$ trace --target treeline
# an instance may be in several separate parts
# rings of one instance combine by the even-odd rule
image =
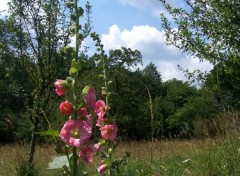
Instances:
[[[167,9],[174,15],[180,30],[174,32],[169,25],[167,19],[162,16],[164,26],[169,44],[182,45],[177,47],[200,58],[212,61],[214,68],[209,74],[204,75],[199,72],[196,78],[193,73],[185,72],[190,81],[203,81],[199,89],[186,82],[175,79],[162,82],[161,75],[154,63],[149,63],[144,69],[131,69],[142,63],[142,57],[139,51],[128,48],[123,48],[109,51],[107,61],[107,76],[112,82],[109,87],[111,92],[110,99],[110,113],[117,123],[119,130],[119,136],[124,139],[174,138],[180,137],[185,138],[212,136],[223,134],[229,125],[237,126],[238,111],[240,107],[239,84],[240,77],[239,66],[239,51],[238,38],[231,33],[224,32],[232,29],[222,26],[222,30],[212,25],[212,31],[219,30],[213,35],[204,30],[209,27],[208,23],[200,23],[202,19],[192,19],[193,15],[189,14],[189,18],[182,18],[181,13],[188,13],[173,9],[164,2]],[[69,12],[63,5],[64,0],[40,1],[26,0],[18,1],[12,0],[10,7],[10,16],[0,20],[0,107],[1,111],[0,118],[0,142],[27,141],[36,142],[37,132],[52,129],[58,130],[66,119],[58,111],[61,98],[55,96],[53,82],[57,79],[65,79],[69,72],[71,57],[68,53],[68,48],[64,47],[70,42],[69,25],[70,21],[66,19]],[[79,89],[86,85],[94,86],[97,92],[97,97],[101,99],[101,88],[103,84],[99,76],[103,70],[98,63],[98,55],[87,56],[83,47],[80,56],[81,63],[80,80],[81,84]],[[191,31],[186,32],[184,20],[195,20],[194,24],[202,25],[200,29],[211,38],[222,36],[222,40],[218,47],[210,44],[197,34],[198,38]],[[86,38],[90,33],[92,28],[90,22],[91,7],[88,3],[85,8],[86,22],[81,28],[81,37]],[[205,5],[194,1],[191,5],[192,13],[204,13],[193,9],[201,8]],[[223,7],[219,5],[215,10],[222,14]],[[235,119],[229,117],[230,112],[235,113]],[[236,21],[235,29],[239,32],[239,25]],[[208,14],[212,17],[204,20],[212,20],[215,14]],[[178,40],[182,40],[182,42],[173,43]],[[48,140],[40,137],[40,140]],[[236,13],[232,8],[231,12]]]

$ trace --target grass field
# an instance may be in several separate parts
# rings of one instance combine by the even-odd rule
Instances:
[[[199,176],[218,175],[228,176],[240,175],[240,139],[235,135],[228,135],[219,139],[197,140],[185,140],[163,141],[155,141],[152,143],[149,141],[129,141],[120,143],[116,152],[115,157],[118,157],[122,155],[127,151],[131,152],[131,157],[128,162],[121,175],[135,176],[160,176],[164,175],[168,176],[194,175]],[[24,162],[24,158],[26,158],[28,150],[28,146],[12,145],[7,145],[0,148],[1,153],[0,158],[0,176],[12,176],[16,175],[16,168],[19,168],[21,162]],[[56,155],[54,151],[54,146],[46,146],[42,147],[38,146],[36,152],[35,162],[38,173],[37,175],[47,176],[54,175],[61,175],[59,170],[51,170],[45,169],[48,167],[48,163],[52,161],[53,157]],[[89,175],[97,175],[96,170],[97,162],[96,165],[86,166],[82,166],[88,171]]]

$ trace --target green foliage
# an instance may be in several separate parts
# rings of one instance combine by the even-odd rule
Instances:
[[[35,166],[29,163],[23,159],[22,159],[20,160],[19,160],[17,164],[18,164],[18,165],[16,169],[16,176],[35,176],[40,175],[38,170],[33,167]]]
[[[106,54],[103,49],[99,36],[95,33],[90,34],[96,42],[97,51],[101,52],[90,57],[79,51],[79,57],[71,63],[73,56],[73,48],[65,46],[69,43],[69,35],[73,34],[76,29],[72,25],[69,29],[70,22],[66,19],[68,14],[71,10],[63,8],[63,1],[56,0],[42,3],[34,1],[21,1],[12,0],[11,5],[11,16],[5,19],[0,19],[0,107],[2,111],[0,116],[1,136],[8,135],[13,142],[15,131],[20,139],[25,138],[25,141],[29,141],[29,135],[36,125],[38,137],[40,129],[46,131],[50,127],[54,129],[61,129],[60,124],[65,120],[58,111],[60,99],[53,94],[54,89],[52,84],[56,78],[65,78],[70,71],[74,75],[78,70],[81,77],[79,89],[83,89],[83,84],[93,86],[98,90],[97,97],[104,98],[103,92],[106,88],[102,84],[103,71],[102,62],[104,57],[105,66],[104,71],[108,79],[106,83],[108,88],[109,104],[111,108],[109,112],[119,126],[119,135],[125,138],[141,139],[150,137],[153,129],[154,137],[168,137],[181,135],[182,137],[201,136],[201,128],[207,124],[211,124],[218,114],[221,106],[237,108],[239,104],[239,64],[238,47],[236,39],[237,32],[233,33],[233,30],[238,31],[236,20],[238,3],[234,1],[223,6],[218,2],[213,1],[209,2],[189,2],[189,9],[175,9],[169,6],[166,2],[162,1],[166,8],[174,18],[173,25],[163,16],[163,26],[166,31],[167,42],[176,46],[190,54],[209,61],[216,65],[208,77],[198,71],[199,79],[204,80],[200,91],[186,82],[174,79],[164,82],[162,81],[161,74],[154,63],[150,63],[144,68],[134,70],[130,69],[142,64],[142,56],[139,51],[126,48],[111,50]],[[79,27],[81,35],[78,42],[82,43],[82,38],[88,35],[91,29],[90,18],[91,7],[88,3],[86,9],[87,25]],[[152,130],[148,97],[146,85],[149,89],[153,103],[153,112],[154,118]],[[5,121],[10,114],[12,127]],[[233,24],[231,29],[226,25]],[[39,13],[38,9],[47,14]],[[172,30],[177,26],[179,30]],[[34,14],[34,18],[29,17]],[[72,65],[69,69],[67,65]],[[208,5],[209,9],[204,7]],[[188,74],[189,78],[193,76]]]
[[[214,68],[207,78],[206,86],[209,82],[213,83],[210,89],[214,89],[216,96],[218,96],[219,102],[226,106],[231,106],[232,108],[239,109],[240,105],[239,101],[239,84],[240,76],[239,53],[240,47],[239,43],[240,25],[239,20],[240,12],[239,14],[240,3],[238,0],[226,1],[220,1],[216,0],[208,1],[190,1],[186,0],[186,9],[172,7],[164,0],[159,0],[173,19],[172,21],[162,14],[161,16],[162,20],[162,25],[166,33],[166,39],[168,44],[173,45],[185,52],[201,60],[199,61],[206,60],[213,64]],[[202,74],[198,75],[202,77]]]
[[[197,134],[198,131],[201,131],[201,129],[198,129],[197,123],[202,122],[206,120],[212,120],[216,119],[219,113],[219,106],[216,100],[211,93],[203,90],[197,95],[189,98],[189,100],[181,107],[177,109],[175,113],[168,117],[167,121],[171,129],[172,128],[178,128],[180,132],[180,135],[183,136],[193,137],[201,134]],[[196,136],[199,137],[201,136]]]

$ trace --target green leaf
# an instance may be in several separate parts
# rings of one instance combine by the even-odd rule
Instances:
[[[59,132],[56,130],[49,129],[48,131],[36,132],[35,133],[35,134],[39,134],[41,136],[46,136],[59,137]]]
[[[51,163],[48,163],[48,168],[46,169],[59,169],[63,167],[63,166],[67,166],[67,167],[69,166],[69,162],[67,156],[63,155],[65,156],[59,156],[55,157]]]

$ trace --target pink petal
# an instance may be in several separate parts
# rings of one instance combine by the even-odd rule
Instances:
[[[94,88],[93,87],[89,87],[88,92],[85,98],[86,103],[90,108],[95,109],[96,97],[96,92]]]

